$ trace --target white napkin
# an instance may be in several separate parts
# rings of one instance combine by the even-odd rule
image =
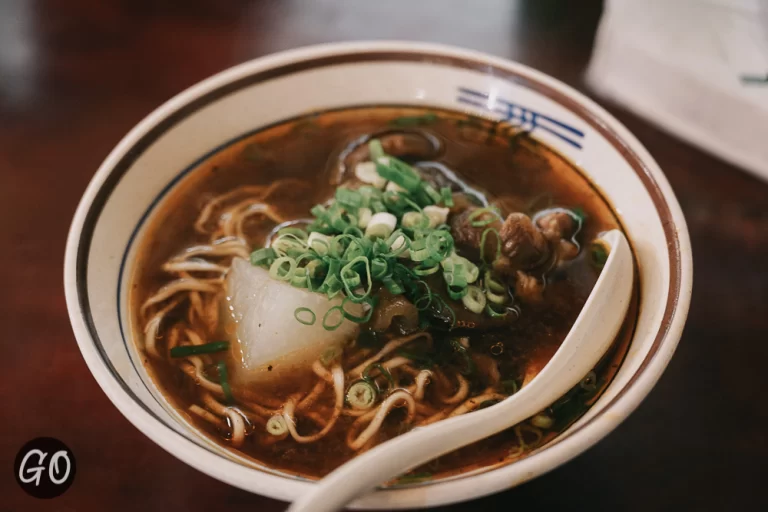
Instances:
[[[597,93],[622,105],[666,130],[768,181],[768,0],[606,0],[586,81]]]

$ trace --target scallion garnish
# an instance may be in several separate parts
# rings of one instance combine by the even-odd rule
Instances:
[[[599,242],[595,242],[591,244],[590,253],[591,261],[595,268],[602,270],[608,258],[608,252],[603,244]]]
[[[378,393],[374,386],[369,382],[365,380],[359,380],[350,385],[346,395],[346,400],[352,408],[360,410],[370,409],[375,403],[378,397]]]
[[[492,318],[501,318],[506,316],[509,312],[509,310],[505,308],[501,308],[501,310],[499,310],[491,304],[487,304],[485,310],[486,314]]]
[[[294,315],[297,321],[305,325],[313,325],[316,320],[316,316],[314,312],[310,309],[305,307],[300,307],[295,310]],[[306,316],[309,315],[309,317]]]
[[[330,308],[325,314],[322,321],[322,325],[325,330],[329,331],[333,331],[337,329],[343,323],[345,316],[343,308],[339,305]]]
[[[271,265],[276,257],[275,251],[271,248],[264,248],[253,251],[250,256],[251,265],[258,266]]]
[[[226,402],[231,404],[235,402],[228,379],[228,375],[226,363],[222,361],[217,364],[218,366],[219,382],[222,388]]]
[[[229,342],[225,341],[219,341],[198,345],[191,345],[177,346],[170,349],[170,356],[173,358],[182,358],[197,355],[208,354],[225,351],[229,348]]]
[[[285,281],[290,281],[297,267],[296,260],[293,258],[286,255],[275,260],[270,267],[269,274],[274,279]]]
[[[339,306],[345,318],[353,322],[362,324],[368,322],[372,315],[374,308],[374,301],[371,297],[366,297],[363,302],[364,306],[366,310],[364,315],[360,316],[353,315],[347,311],[344,307],[348,302],[353,302],[350,297],[346,297],[342,302],[343,303]]]
[[[483,208],[479,208],[471,212],[467,219],[472,227],[482,227],[488,225],[501,219],[498,210],[493,207],[485,207]]]
[[[368,323],[375,305],[373,292],[382,286],[395,295],[402,294],[429,317],[455,324],[456,316],[452,308],[421,280],[425,276],[441,273],[450,298],[470,305],[470,310],[495,316],[500,315],[490,305],[501,306],[506,299],[501,292],[479,280],[480,270],[477,265],[456,253],[454,241],[446,221],[454,199],[450,187],[437,188],[422,178],[418,170],[402,160],[386,154],[379,139],[372,139],[368,144],[371,162],[379,176],[388,182],[383,189],[364,184],[356,189],[338,187],[331,202],[311,208],[313,219],[306,227],[291,226],[279,230],[268,248],[256,249],[251,255],[252,264],[268,269],[270,276],[294,286],[326,295],[330,299],[341,295],[342,303],[332,307],[323,315],[321,324],[325,330],[335,330],[346,320],[358,323]],[[475,210],[470,216],[472,226],[484,226],[499,220],[499,213],[493,206]],[[313,325],[320,319],[308,308],[297,308],[293,316],[304,325]],[[496,258],[500,252],[500,240],[496,229],[489,227],[482,234],[482,248],[491,232],[496,236]],[[363,304],[364,315],[352,313],[344,307],[349,302]]]
[[[447,207],[453,207],[454,205],[453,197],[451,189],[448,187],[442,187],[440,191],[441,196],[443,204]]]
[[[482,313],[486,304],[486,296],[480,288],[476,286],[467,286],[466,292],[462,298],[462,301],[466,308],[475,313]]]
[[[363,380],[370,382],[374,379],[370,376],[370,372],[374,369],[378,370],[385,378],[388,382],[390,386],[390,389],[394,389],[396,385],[395,381],[392,375],[382,364],[378,363],[374,363],[369,366],[363,371],[362,376]]]

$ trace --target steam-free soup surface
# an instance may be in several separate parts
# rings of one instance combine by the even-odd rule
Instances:
[[[133,278],[132,303],[135,339],[152,377],[173,406],[205,434],[273,469],[319,478],[366,448],[418,426],[494,404],[530,381],[559,347],[592,289],[606,255],[602,247],[593,243],[599,233],[620,226],[602,197],[567,160],[533,138],[509,126],[447,111],[379,107],[336,111],[307,116],[248,135],[205,160],[175,187],[152,216]],[[383,186],[357,169],[376,169],[375,147],[379,142],[390,166],[396,159],[417,173],[416,195],[429,185],[440,197],[418,196],[445,216],[437,226],[423,228],[422,235],[441,230],[452,237],[447,251],[478,269],[476,281],[463,283],[472,274],[459,270],[458,285],[450,288],[452,264],[411,260],[418,251],[419,226],[410,231],[402,211],[393,215],[412,247],[408,254],[384,259],[420,284],[401,293],[385,279],[363,278],[355,290],[342,288],[329,303],[332,286],[316,292],[281,278],[292,267],[289,261],[276,271],[270,267],[293,238],[275,228],[291,226],[301,248],[318,259],[318,272],[332,272],[317,253],[328,248],[307,243],[306,234],[313,230],[340,237],[312,208],[319,204],[332,212],[341,188],[357,192]],[[403,484],[515,461],[549,441],[584,412],[611,378],[626,351],[634,320],[633,308],[612,350],[597,369],[563,399],[524,424],[436,460],[402,478]],[[344,243],[354,238],[376,240],[363,226],[364,211],[355,209]],[[343,302],[356,321],[324,313]],[[379,192],[385,209],[398,188],[388,184]],[[482,307],[457,294],[480,291]],[[191,354],[183,350],[196,344],[210,348],[210,353]],[[344,298],[367,289],[368,297],[358,304]],[[313,282],[319,289],[332,279],[320,273]],[[276,242],[277,252],[252,253]],[[379,425],[373,417],[380,407],[387,411]],[[407,273],[430,266],[430,274]],[[279,303],[291,291],[292,304]],[[377,359],[383,348],[398,345]]]

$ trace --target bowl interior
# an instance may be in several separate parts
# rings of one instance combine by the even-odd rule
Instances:
[[[597,403],[553,444],[522,461],[486,473],[412,488],[379,491],[363,499],[360,505],[391,508],[442,503],[489,493],[533,477],[576,455],[619,423],[649,391],[674,349],[680,333],[671,328],[687,308],[686,285],[681,279],[680,233],[688,244],[680,212],[658,169],[639,144],[620,125],[592,103],[553,80],[521,66],[467,52],[428,46],[384,44],[375,49],[368,45],[343,45],[295,51],[246,64],[214,77],[172,99],[137,126],[108,157],[88,189],[74,221],[67,252],[66,284],[70,313],[82,352],[99,383],[129,419],[167,450],[214,477],[275,498],[288,499],[309,484],[254,465],[195,432],[169,404],[148,377],[132,338],[127,303],[128,284],[139,241],[150,217],[167,193],[208,155],[255,130],[312,111],[371,105],[414,105],[465,111],[480,116],[506,119],[521,126],[574,162],[613,204],[631,240],[639,266],[640,312],[631,348],[616,377]]]

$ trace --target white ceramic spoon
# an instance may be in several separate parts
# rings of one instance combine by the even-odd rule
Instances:
[[[589,297],[569,333],[556,353],[538,375],[517,393],[490,407],[421,427],[379,445],[354,458],[332,472],[313,486],[312,490],[300,497],[289,507],[288,512],[332,512],[340,509],[353,499],[376,486],[437,457],[490,436],[515,425],[545,409],[581,381],[594,367],[611,344],[620,329],[630,302],[633,282],[633,264],[631,251],[624,235],[617,229],[603,234],[600,238],[611,249],[606,263]]]

